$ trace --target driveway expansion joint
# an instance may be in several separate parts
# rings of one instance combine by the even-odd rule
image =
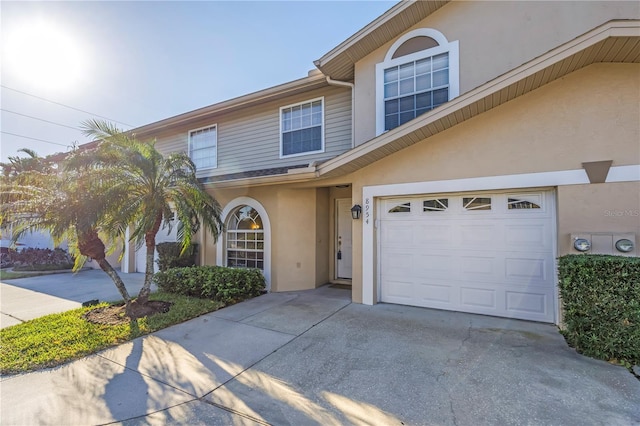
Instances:
[[[0,314],[5,315],[9,317],[17,320],[23,323],[27,321],[10,314],[3,312],[0,311]]]

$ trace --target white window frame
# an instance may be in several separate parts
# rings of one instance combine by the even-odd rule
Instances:
[[[279,147],[279,159],[310,155],[325,152],[325,105],[324,96],[280,107],[279,112],[279,136],[280,140]],[[317,101],[321,101],[322,110],[321,127],[321,149],[313,151],[308,151],[300,153],[285,155],[283,155],[283,131],[284,133],[283,124],[283,111],[293,107],[315,102]]]
[[[215,128],[215,146],[213,147],[215,152],[215,158],[213,166],[205,167],[201,168],[196,165],[196,170],[198,171],[216,169],[218,165],[218,133],[219,129],[217,124],[213,124],[206,126],[189,130],[188,133],[188,153],[189,157],[193,162],[192,151],[192,142],[191,144],[192,133],[204,130],[213,129]]]
[[[376,136],[385,132],[384,85],[384,71],[389,68],[424,59],[444,53],[448,53],[449,65],[449,87],[448,100],[450,101],[459,95],[459,42],[455,41],[449,42],[444,35],[435,29],[425,28],[420,28],[405,34],[393,43],[387,52],[383,62],[376,64]],[[393,59],[393,55],[402,44],[410,39],[421,36],[430,37],[438,43],[438,46],[420,51]]]
[[[271,291],[271,227],[269,218],[265,209],[259,201],[249,197],[241,196],[230,201],[222,210],[221,217],[226,224],[229,219],[229,214],[233,212],[238,207],[244,205],[250,206],[257,211],[261,218],[264,231],[264,243],[263,254],[264,268],[262,272],[265,278],[267,286],[267,290]],[[226,232],[224,232],[216,243],[216,265],[221,266],[226,265]]]

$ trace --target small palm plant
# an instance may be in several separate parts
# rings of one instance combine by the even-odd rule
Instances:
[[[146,246],[145,280],[136,302],[144,305],[148,300],[154,269],[156,237],[162,226],[168,227],[177,226],[177,237],[182,243],[183,251],[190,247],[194,234],[199,230],[201,225],[217,240],[223,228],[220,205],[214,197],[207,193],[197,178],[195,166],[189,157],[183,153],[174,153],[165,157],[155,147],[155,142],[148,143],[139,141],[135,137],[104,121],[92,120],[83,123],[85,134],[101,141],[93,154],[85,157],[95,168],[109,171],[109,179],[113,190],[122,197],[108,209],[111,213],[107,227],[122,234],[130,226],[130,238],[139,246]],[[177,225],[173,223],[174,216],[177,220]]]

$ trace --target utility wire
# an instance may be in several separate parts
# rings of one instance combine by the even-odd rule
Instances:
[[[47,143],[61,146],[66,147],[71,147],[71,145],[69,144],[63,144],[55,142],[45,140],[31,137],[17,134],[4,131],[0,131],[0,133],[9,135],[33,140]]]
[[[74,127],[59,123],[40,118],[17,112],[1,108],[0,107],[0,111],[2,111],[13,114],[40,121],[71,129],[80,131],[81,129],[77,127]]]
[[[88,111],[80,109],[58,102],[54,101],[29,93],[16,89],[4,85],[0,85],[0,87],[19,93],[39,99],[48,102],[61,106],[77,111],[92,115],[93,116],[101,118],[118,123],[122,124],[129,127],[134,127],[134,126],[117,120],[111,119],[111,118],[92,113]]]

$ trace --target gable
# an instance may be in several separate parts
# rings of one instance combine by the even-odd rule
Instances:
[[[613,21],[595,29],[479,87],[464,94],[442,106],[402,126],[387,132],[319,166],[320,176],[327,177],[341,175],[355,171],[400,150],[437,134],[562,77],[594,63],[605,62],[640,63],[640,21]]]

